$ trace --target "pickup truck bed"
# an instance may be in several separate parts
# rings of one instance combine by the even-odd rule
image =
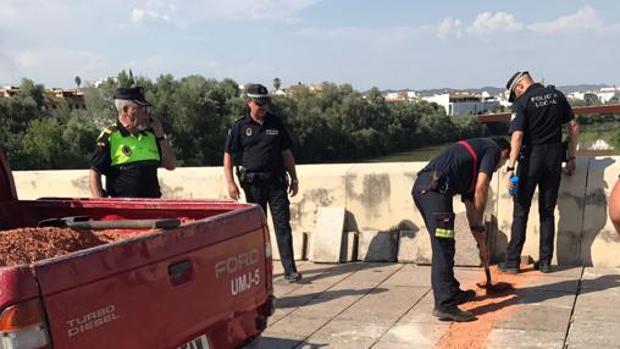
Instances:
[[[207,348],[234,348],[259,335],[266,325],[267,317],[273,312],[271,249],[264,214],[258,206],[225,201],[205,200],[121,199],[69,199],[17,200],[16,195],[0,193],[0,222],[3,230],[34,226],[43,219],[84,215],[96,220],[178,218],[183,222],[179,227],[165,230],[128,230],[130,237],[106,244],[32,263],[0,268],[0,337],[15,338],[33,344],[18,348]]]

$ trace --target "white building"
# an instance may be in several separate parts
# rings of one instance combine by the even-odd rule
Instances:
[[[596,93],[595,93],[601,103],[606,103],[610,102],[611,99],[615,97],[620,97],[620,88],[612,87],[608,88],[602,88]]]
[[[485,98],[467,93],[445,93],[431,96],[422,97],[423,100],[431,103],[435,103],[443,107],[449,116],[470,114],[473,115],[477,115],[487,113],[493,109],[500,106],[500,100],[492,97]]]
[[[410,102],[415,100],[418,98],[418,94],[416,91],[408,90],[399,90],[401,91],[396,91],[388,92],[384,94],[384,97],[387,102],[406,101],[410,101]]]

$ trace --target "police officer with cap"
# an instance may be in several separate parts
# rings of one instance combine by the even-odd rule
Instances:
[[[579,131],[578,126],[571,108],[563,93],[551,85],[547,86],[534,82],[527,70],[513,74],[506,86],[510,96],[509,101],[513,103],[513,112],[510,123],[511,143],[512,149],[507,168],[510,178],[515,174],[515,165],[519,159],[516,173],[519,179],[516,185],[517,192],[514,198],[514,206],[511,238],[506,251],[506,262],[499,265],[500,270],[511,273],[519,273],[520,257],[525,242],[527,222],[532,198],[537,186],[539,193],[540,236],[539,259],[534,266],[544,273],[551,272],[551,262],[553,255],[555,228],[554,212],[557,201],[562,169],[562,161],[566,161],[567,174],[571,175],[575,170],[575,155]],[[565,123],[571,140],[567,148],[562,142],[562,127]],[[513,188],[514,184],[509,183],[509,188]]]
[[[419,173],[412,190],[414,203],[423,216],[427,230],[430,235],[432,255],[431,280],[435,303],[433,315],[441,320],[463,322],[477,320],[471,312],[460,310],[457,305],[473,300],[476,295],[475,290],[460,290],[460,284],[455,278],[453,269],[455,251],[453,197],[459,193],[465,205],[467,218],[472,233],[481,252],[481,257],[488,258],[488,251],[486,247],[486,230],[483,223],[483,217],[487,201],[487,193],[492,175],[506,160],[510,153],[510,144],[504,138],[477,138],[457,142],[449,147],[432,160]]]
[[[141,86],[130,88],[118,88],[114,96],[114,102],[118,115],[115,123],[104,128],[97,140],[97,147],[90,160],[89,187],[93,197],[160,197],[161,195],[157,174],[158,167],[162,166],[168,170],[173,170],[176,166],[176,159],[167,136],[164,132],[160,121],[149,114],[150,104],[146,101]],[[101,175],[106,176],[106,191],[103,190]]]
[[[291,151],[291,140],[287,131],[281,120],[269,111],[269,101],[268,92],[265,86],[258,84],[251,84],[246,88],[248,113],[236,121],[230,130],[227,138],[223,160],[224,169],[230,197],[235,200],[239,200],[240,194],[239,189],[233,177],[233,165],[237,165],[237,175],[248,202],[260,204],[266,214],[268,204],[272,215],[279,252],[284,270],[284,278],[287,282],[292,283],[300,281],[302,277],[297,271],[294,259],[288,195],[286,190],[293,196],[297,194],[299,183],[295,169],[295,160]]]

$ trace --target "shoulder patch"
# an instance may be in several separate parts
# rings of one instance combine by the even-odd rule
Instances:
[[[97,139],[97,145],[100,146],[105,146],[111,134],[117,130],[117,128],[116,124],[111,124],[113,125],[108,126],[102,130],[100,134]]]

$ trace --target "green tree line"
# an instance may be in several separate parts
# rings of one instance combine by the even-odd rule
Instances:
[[[177,79],[170,75],[160,75],[155,81],[142,77],[135,77],[129,72],[122,71],[114,78],[110,78],[98,87],[83,87],[86,109],[72,109],[62,103],[54,109],[45,108],[44,86],[27,79],[23,80],[18,94],[8,98],[0,98],[0,146],[7,151],[14,169],[53,169],[86,168],[100,130],[108,124],[114,122],[116,115],[113,105],[113,95],[116,88],[137,85],[144,86],[147,99],[153,104],[152,113],[161,119],[167,132],[170,136],[179,162],[183,166],[220,165],[227,131],[234,121],[246,112],[245,101],[236,82],[229,79],[219,81],[195,75]],[[374,88],[364,94],[345,84],[323,83],[319,92],[300,86],[289,96],[274,96],[271,100],[271,110],[283,119],[293,139],[293,151],[299,163],[358,161],[400,151],[406,151],[422,146],[439,144],[460,139],[486,135],[489,131],[470,117],[448,117],[441,106],[424,102],[414,103],[403,102],[387,103],[379,90]]]

